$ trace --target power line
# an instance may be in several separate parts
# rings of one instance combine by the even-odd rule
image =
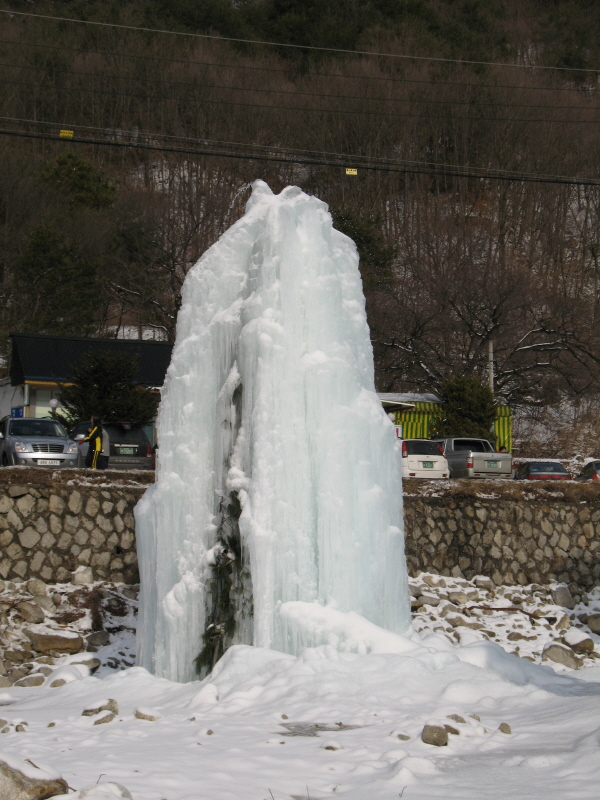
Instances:
[[[154,33],[232,42],[295,49],[368,56],[383,58],[463,64],[536,70],[591,73],[595,74],[600,73],[600,69],[590,69],[518,64],[506,62],[490,62],[471,60],[384,53],[346,49],[273,42],[169,30],[87,20],[6,10],[0,10],[0,13],[62,22],[68,22],[142,32]]]
[[[595,125],[599,124],[600,120],[560,119],[505,117],[485,117],[426,114],[414,114],[394,111],[388,112],[369,110],[337,109],[281,105],[268,105],[256,103],[249,103],[202,98],[196,101],[199,104],[278,111],[325,114],[390,118],[406,118],[442,120],[477,122],[547,123]],[[190,99],[178,97],[153,96],[112,90],[105,90],[82,87],[66,87],[54,87],[57,91],[81,94],[103,95],[129,97],[145,100],[159,101],[170,100],[189,103]],[[0,79],[0,83],[9,86],[20,86],[46,90],[50,87],[41,84],[19,81],[9,81]]]
[[[144,150],[191,155],[200,155],[234,159],[286,163],[291,165],[324,166],[341,168],[358,164],[360,169],[393,173],[482,179],[517,182],[528,182],[600,187],[600,180],[517,173],[508,174],[490,169],[454,167],[418,162],[394,162],[382,159],[369,160],[364,157],[340,154],[335,158],[328,158],[322,155],[308,156],[273,148],[270,153],[255,153],[250,150],[251,146],[240,143],[230,143],[228,147],[216,148],[216,143],[205,142],[203,147],[166,146],[155,142],[129,142],[101,139],[73,137],[65,140],[55,134],[31,131],[0,129],[0,135],[24,138],[39,139],[107,147],[119,147],[136,150]]]
[[[150,56],[98,50],[86,49],[27,42],[19,42],[0,39],[0,43],[20,47],[33,47],[86,54],[100,55],[138,60],[177,64],[188,66],[205,66],[223,69],[246,70],[289,74],[290,69],[271,67],[264,67],[246,64],[238,65],[169,58],[154,55]],[[407,83],[423,85],[452,86],[470,88],[483,88],[557,92],[565,93],[570,90],[563,86],[553,87],[530,86],[506,84],[472,83],[468,82],[446,81],[435,79],[417,79],[382,76],[371,76],[323,72],[317,71],[305,73],[302,77],[330,77],[335,78],[398,83]],[[597,92],[597,87],[586,87],[586,92]]]
[[[438,100],[415,98],[374,97],[362,95],[335,94],[250,87],[205,84],[200,82],[194,83],[179,81],[173,81],[161,78],[161,85],[192,89],[206,89],[223,91],[248,92],[254,92],[264,94],[279,94],[297,97],[310,97],[388,103],[408,103],[438,105],[469,106],[473,105],[473,101],[447,100]],[[529,103],[509,103],[477,101],[476,106],[481,107],[504,108],[523,108],[549,110],[576,110],[585,112],[599,109],[568,105],[553,105],[547,104],[537,105]],[[55,74],[71,77],[86,78],[94,78],[104,81],[108,79],[120,81],[131,81],[157,84],[153,78],[138,77],[132,78],[126,75],[87,73],[72,71],[66,70],[54,70]],[[15,64],[0,62],[0,67],[37,71],[40,67],[24,64]],[[121,92],[124,96],[145,98],[146,96]],[[177,97],[167,97],[163,95],[159,99],[177,100]],[[24,83],[20,85],[41,85]],[[72,90],[82,91],[74,88]]]

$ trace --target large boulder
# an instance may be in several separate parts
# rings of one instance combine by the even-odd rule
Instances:
[[[542,660],[549,660],[563,665],[572,669],[577,669],[582,665],[576,657],[572,649],[561,644],[555,642],[545,646],[542,653]]]
[[[552,599],[555,604],[572,610],[576,604],[567,586],[563,584],[560,584],[551,589],[551,593]]]
[[[84,646],[84,640],[77,634],[65,631],[57,631],[47,628],[40,629],[30,628],[25,631],[31,643],[32,648],[39,653],[46,653],[52,651],[75,654],[80,652]]]
[[[31,762],[0,752],[0,797],[4,800],[44,800],[60,795],[65,795],[68,791],[68,785],[58,774],[46,769],[42,769]]]
[[[591,631],[596,635],[600,635],[600,613],[596,613],[589,616],[588,619],[587,624]]]

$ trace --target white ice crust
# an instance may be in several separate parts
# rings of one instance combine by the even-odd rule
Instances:
[[[375,394],[373,360],[355,243],[334,229],[326,204],[292,186],[275,196],[263,181],[256,182],[244,216],[202,257],[185,279],[171,366],[168,371],[158,418],[159,453],[156,485],[148,490],[135,511],[141,578],[141,603],[138,633],[138,663],[159,676],[183,682],[195,678],[193,660],[201,649],[205,620],[205,591],[216,542],[215,516],[223,493],[237,491],[242,509],[239,523],[245,558],[250,562],[255,616],[236,632],[236,641],[295,654],[322,641],[322,625],[317,642],[310,638],[315,624],[299,624],[299,605],[279,614],[284,602],[318,603],[340,613],[351,612],[390,632],[405,633],[410,623],[403,535],[400,467],[394,429]],[[241,385],[241,415],[233,396]]]

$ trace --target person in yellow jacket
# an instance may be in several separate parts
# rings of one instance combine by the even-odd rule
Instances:
[[[98,417],[92,417],[90,421],[92,426],[87,435],[80,443],[89,442],[89,447],[85,462],[86,467],[93,469],[106,469],[108,465],[109,451],[109,439],[107,431],[103,429],[101,421]]]

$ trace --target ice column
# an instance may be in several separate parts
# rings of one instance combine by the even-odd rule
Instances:
[[[168,371],[158,418],[159,453],[156,483],[139,503],[136,513],[141,582],[138,663],[160,676],[182,681],[195,678],[194,660],[211,635],[290,652],[311,644],[278,611],[283,602],[297,600],[329,604],[342,611],[352,611],[393,632],[402,633],[410,624],[403,536],[400,465],[393,427],[375,395],[372,353],[355,243],[334,229],[326,204],[292,186],[275,196],[264,182],[256,181],[244,215],[204,255],[186,277],[171,366]],[[224,596],[241,608],[229,609],[227,625],[213,625]]]

